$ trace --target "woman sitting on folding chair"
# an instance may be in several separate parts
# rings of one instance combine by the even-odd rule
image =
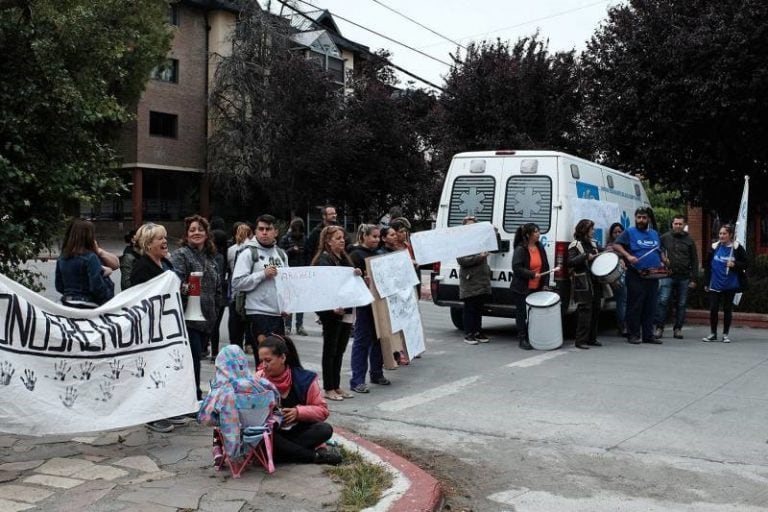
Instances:
[[[273,335],[263,340],[259,345],[258,352],[260,365],[256,375],[267,379],[277,388],[281,398],[282,427],[274,432],[273,455],[276,462],[312,463],[323,464],[339,464],[342,460],[341,455],[333,449],[328,449],[320,446],[331,438],[333,431],[331,425],[325,422],[330,413],[318,382],[317,374],[303,368],[294,344],[290,338]]]

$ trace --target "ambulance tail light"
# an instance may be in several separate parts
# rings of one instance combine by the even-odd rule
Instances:
[[[566,266],[567,262],[567,255],[569,242],[559,242],[561,241],[555,243],[555,249],[554,266],[559,267],[559,269],[554,274],[554,278],[558,280],[562,280],[567,278],[568,274]]]

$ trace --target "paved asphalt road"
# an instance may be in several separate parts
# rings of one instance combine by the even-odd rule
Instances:
[[[332,421],[369,436],[389,439],[451,462],[450,466],[437,469],[464,483],[465,500],[477,511],[515,510],[520,511],[745,511],[768,510],[768,341],[765,331],[739,328],[732,329],[733,344],[700,342],[709,329],[699,326],[684,328],[685,340],[665,339],[664,345],[630,345],[607,332],[600,338],[606,346],[582,352],[571,347],[549,352],[521,351],[514,341],[514,321],[486,318],[490,344],[468,346],[451,324],[447,310],[422,301],[421,306],[427,337],[427,352],[409,366],[385,373],[394,383],[388,387],[372,385],[372,393],[332,405]],[[305,365],[318,371],[322,345],[319,328],[307,314],[308,338],[296,338]],[[349,348],[342,380],[348,380]]]

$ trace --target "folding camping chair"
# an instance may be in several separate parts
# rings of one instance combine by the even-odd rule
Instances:
[[[229,467],[233,478],[240,478],[242,471],[255,460],[259,462],[270,475],[275,471],[272,455],[272,436],[273,428],[279,428],[280,417],[274,413],[276,405],[274,392],[266,388],[258,392],[242,393],[235,393],[235,405],[238,411],[240,426],[240,442],[241,457],[233,458],[225,450],[223,461],[215,468],[219,472],[225,465]],[[214,427],[214,437],[223,446],[224,442],[220,428]]]

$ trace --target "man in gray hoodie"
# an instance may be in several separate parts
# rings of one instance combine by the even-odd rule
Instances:
[[[696,286],[696,279],[699,268],[699,262],[695,243],[685,230],[685,217],[676,214],[672,222],[672,229],[661,237],[661,245],[669,261],[670,276],[661,280],[659,284],[657,307],[654,320],[655,326],[654,338],[658,339],[663,337],[664,326],[667,315],[668,305],[674,292],[676,298],[675,307],[676,305],[675,322],[673,328],[673,336],[677,339],[683,339],[682,331],[685,315],[688,291]]]
[[[271,215],[265,214],[257,218],[256,225],[256,234],[252,239],[244,243],[244,247],[236,257],[232,278],[232,292],[246,291],[245,309],[254,342],[259,343],[272,333],[284,335],[284,323],[278,302],[275,278],[279,267],[288,267],[288,259],[285,251],[277,246],[277,230],[275,224],[275,218]],[[258,349],[254,346],[254,353],[257,357]]]

